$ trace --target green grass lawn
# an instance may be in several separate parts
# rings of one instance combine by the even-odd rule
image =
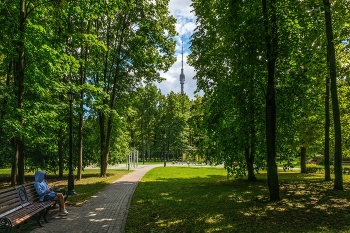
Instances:
[[[323,174],[300,174],[296,172],[283,172],[279,173],[281,201],[277,202],[268,202],[269,193],[267,186],[266,174],[258,175],[259,181],[251,183],[244,180],[227,180],[226,170],[214,168],[184,167],[160,167],[152,170],[145,175],[135,191],[129,211],[126,229],[126,233],[145,232],[225,232],[332,232],[350,232],[350,224],[349,220],[350,214],[349,200],[350,196],[350,175],[344,175],[344,191],[333,191],[333,182],[323,182]]]
[[[349,204],[350,192],[350,175],[344,175],[344,191],[333,191],[333,182],[323,182],[323,174],[299,174],[298,169],[291,172],[279,172],[280,192],[282,200],[278,202],[268,202],[269,193],[267,186],[266,173],[257,175],[259,181],[250,183],[245,180],[227,180],[227,172],[221,168],[199,167],[173,167],[169,166],[156,168],[147,173],[138,186],[133,197],[128,216],[126,229],[126,233],[147,232],[244,232],[338,232],[350,232],[350,208]],[[107,177],[99,177],[99,169],[84,169],[83,179],[75,182],[75,190],[78,195],[70,196],[67,205],[80,205],[104,187],[130,171],[125,170],[107,169]],[[49,175],[48,179],[51,186],[67,187],[67,173],[62,180],[55,175]],[[8,187],[10,169],[0,169],[0,189]],[[28,182],[33,181],[33,174],[29,173],[26,177]]]

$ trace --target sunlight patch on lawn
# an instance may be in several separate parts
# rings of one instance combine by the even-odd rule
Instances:
[[[242,212],[241,211],[242,215],[250,217],[248,216],[254,216],[254,213],[250,212]]]
[[[177,220],[169,221],[164,220],[160,220],[156,222],[157,225],[164,228],[166,227],[170,227],[181,223],[183,221],[180,219]]]
[[[176,225],[181,223],[183,221],[179,219],[178,220],[172,221],[167,223],[168,226]]]
[[[295,195],[300,195],[301,196],[308,195],[310,192],[306,190],[297,190],[299,191],[295,191],[294,194]]]
[[[167,226],[167,222],[164,220],[159,220],[155,222],[156,224],[157,225],[161,227],[166,227]]]
[[[208,217],[206,220],[205,218],[205,222],[209,224],[214,224],[218,223],[224,219],[224,218],[223,214],[216,214],[218,215]]]
[[[324,210],[326,210],[330,207],[327,205],[317,205],[319,206],[315,206],[315,209]]]
[[[221,227],[209,228],[211,229],[206,229],[204,232],[208,233],[221,232],[219,233],[224,232],[236,232],[233,230],[233,226],[229,224],[230,225],[227,225],[223,227],[219,228]]]
[[[347,199],[333,198],[331,198],[330,201],[333,201],[333,207],[348,207],[349,205],[349,203]]]
[[[296,203],[294,206],[294,207],[299,208],[306,208],[306,206],[304,204],[300,203]]]

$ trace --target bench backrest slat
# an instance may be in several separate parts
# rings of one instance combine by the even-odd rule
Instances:
[[[18,195],[17,190],[14,188],[10,188],[8,189],[7,189],[0,191],[0,217],[4,216],[12,212],[13,209],[17,209],[22,208],[21,202]]]
[[[32,183],[28,183],[24,185],[26,190],[29,201],[33,203],[35,202],[39,202],[40,201],[39,199],[39,195],[38,195],[34,186],[34,182],[30,182]]]

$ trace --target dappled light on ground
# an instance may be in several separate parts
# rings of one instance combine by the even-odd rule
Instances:
[[[342,232],[350,232],[350,224],[347,220],[350,216],[350,210],[349,203],[350,195],[349,191],[333,191],[332,182],[323,182],[322,175],[303,175],[295,173],[280,174],[280,188],[282,200],[278,202],[269,202],[267,184],[264,174],[258,176],[260,181],[250,183],[245,180],[227,180],[225,171],[220,174],[216,168],[212,171],[203,169],[203,176],[198,176],[199,171],[193,170],[193,175],[189,174],[189,167],[187,171],[176,168],[158,168],[146,175],[145,179],[140,183],[134,195],[127,222],[127,232],[238,232]],[[349,182],[345,182],[344,186],[345,190],[350,190]],[[163,182],[159,182],[153,177],[159,177]],[[164,176],[157,174],[162,172]]]

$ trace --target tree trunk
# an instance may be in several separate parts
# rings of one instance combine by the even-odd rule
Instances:
[[[99,112],[99,116],[100,136],[100,177],[102,177],[106,176],[107,164],[108,155],[105,154],[106,143],[105,124],[106,117],[105,113],[101,112]],[[108,23],[107,28],[107,36],[106,34],[107,39],[106,46],[107,46],[107,50],[105,56],[104,72],[103,77],[105,85],[107,82],[107,76],[108,62],[109,54],[110,38],[109,34],[110,26],[110,19],[107,19]],[[103,105],[107,104],[107,100],[104,96],[103,103]],[[109,90],[105,89],[106,93],[107,92]]]
[[[254,173],[254,157],[255,156],[251,155],[249,148],[245,148],[245,157],[247,166],[248,176],[248,181],[255,181],[257,180]]]
[[[63,154],[63,143],[64,139],[63,138],[63,129],[61,125],[58,131],[58,153],[58,158],[59,174],[59,178],[63,178],[64,167]],[[58,26],[58,42],[61,43],[62,41],[63,36],[62,35],[62,27],[60,26]],[[63,103],[64,99],[64,94],[59,94],[58,98],[60,103]],[[66,78],[65,74],[62,78],[62,82],[66,82]],[[60,119],[61,122],[67,118],[63,118],[62,120]],[[59,80],[59,77],[58,78]]]
[[[300,164],[301,169],[301,173],[307,173],[306,164],[306,149],[303,145],[301,148]]]
[[[341,127],[339,106],[338,99],[337,91],[336,68],[336,62],[334,45],[333,38],[333,34],[331,13],[331,9],[330,5],[329,0],[323,0],[324,5],[326,30],[327,42],[327,56],[329,64],[329,68],[331,84],[331,94],[333,115],[334,127],[335,140],[334,157],[334,176],[335,174],[334,189],[337,190],[343,190],[342,164],[342,154],[341,131]]]
[[[146,144],[147,148],[147,153],[148,161],[152,160],[151,159],[150,146],[150,136],[148,132],[147,139],[147,146]]]
[[[63,140],[64,142],[63,135],[63,130],[61,126],[60,129],[58,131],[58,140],[57,144],[58,148],[58,159],[59,173],[59,177],[62,178],[63,178],[64,167],[63,154]],[[64,100],[64,96],[65,95],[61,94],[59,96],[59,101],[62,103]]]
[[[266,0],[262,0],[263,17],[266,37],[266,51],[267,57],[268,79],[266,97],[266,132],[267,154],[267,166],[268,186],[270,194],[270,201],[276,201],[280,200],[277,167],[275,160],[276,154],[275,142],[276,134],[276,115],[275,94],[274,77],[275,71],[275,67],[277,56],[277,25],[275,0],[270,0],[270,8],[268,11],[268,8]],[[271,15],[269,18],[269,11]]]
[[[329,86],[329,80],[330,82],[329,76],[327,76],[326,80],[326,84],[325,103],[325,126],[324,124],[325,130],[325,142],[324,153],[324,157],[325,163],[324,161],[325,171],[325,181],[329,181],[331,180],[330,171],[330,152],[329,154],[330,146],[330,123],[329,104],[330,95]]]
[[[25,0],[20,0],[20,10],[19,39],[17,43],[18,47],[17,46],[18,62],[17,69],[15,79],[17,90],[17,107],[19,111],[23,108],[24,98],[24,76],[25,62],[24,43],[25,23],[26,19],[25,14]],[[24,177],[24,165],[25,167],[24,158],[24,139],[22,135],[18,132],[16,139],[16,148],[15,157],[19,156],[18,157],[18,170],[17,183],[22,184],[25,182]],[[23,127],[24,121],[22,116],[20,112],[18,118],[19,122]]]
[[[122,26],[118,43],[118,46],[116,54],[117,58],[115,59],[117,60],[115,66],[115,73],[113,76],[113,83],[111,84],[112,88],[112,92],[110,96],[110,104],[109,108],[111,112],[115,109],[116,99],[117,87],[118,81],[120,77],[121,61],[121,52],[122,46],[124,42],[124,34],[125,32],[127,19],[128,15],[126,13],[123,18],[123,22]],[[107,129],[104,147],[102,151],[101,158],[101,176],[105,177],[108,163],[108,159],[110,147],[110,143],[112,135],[113,119],[113,114],[111,114],[108,117]],[[106,61],[106,69],[107,67],[107,59]]]
[[[78,140],[78,145],[79,149],[78,158],[77,176],[77,180],[81,180],[82,178],[82,172],[83,152],[83,127],[84,119],[83,121],[84,113],[84,93],[83,87],[80,92],[80,108],[79,119]],[[85,83],[86,83],[86,70],[85,66],[84,67],[82,63],[80,63],[79,72],[80,70],[80,84],[82,88]],[[86,46],[85,50],[83,45],[82,47],[81,45],[81,60],[85,59],[83,60],[86,65],[87,61],[88,47]],[[90,20],[88,23],[87,30],[87,34],[91,33],[90,32]],[[84,34],[83,25],[81,22],[81,34]]]
[[[250,143],[248,151],[246,151],[246,159],[248,170],[248,179],[249,181],[253,181],[257,180],[254,173],[254,163],[256,147],[256,139],[255,118],[255,114],[254,97],[255,93],[254,86],[252,81],[250,81],[251,85],[250,86],[250,92],[249,90],[248,94],[249,114],[251,119],[250,120],[249,132],[250,138]],[[254,80],[251,77],[250,80]],[[250,153],[249,151],[250,148]]]
[[[12,160],[11,179],[11,186],[15,186],[17,173],[16,174],[17,169],[18,165],[17,167],[18,158],[17,158],[14,153]],[[13,71],[13,60],[11,59],[9,63],[8,72],[7,70],[6,79],[6,87],[9,87],[10,85],[10,80],[11,74]],[[2,121],[6,113],[8,103],[8,99],[9,98],[5,97],[0,110],[1,114],[0,113],[0,118]],[[12,145],[13,149],[14,147],[14,138],[11,139]],[[3,134],[5,134],[4,133],[1,127],[0,129],[0,133]]]
[[[18,151],[16,147],[17,147],[16,139],[14,137],[12,140],[13,148],[15,152],[13,158],[11,170],[11,186],[15,186],[16,184],[17,176],[18,160]]]
[[[105,172],[107,172],[102,169],[103,168],[102,164],[103,164],[105,160],[106,160],[104,156],[105,141],[105,115],[103,113],[99,113],[99,118],[100,136],[100,170],[100,176],[102,177]]]
[[[82,170],[83,152],[83,125],[84,107],[83,101],[84,97],[84,92],[82,89],[80,92],[80,102],[81,100],[80,107],[79,119],[78,138],[78,148],[79,152],[78,153],[78,160],[77,175],[76,179],[79,180],[83,179],[82,178]]]
[[[59,177],[62,178],[63,178],[63,173],[64,169],[63,164],[63,131],[61,127],[58,132],[58,150],[59,166]]]
[[[11,186],[15,186],[16,185],[18,166],[18,151],[16,148],[16,137],[14,137],[11,139],[11,143],[14,153],[12,162],[11,173]],[[13,70],[14,74],[14,79],[16,79],[17,73],[17,63],[18,62],[14,61],[14,68]],[[17,95],[17,92],[15,92],[15,95]]]

